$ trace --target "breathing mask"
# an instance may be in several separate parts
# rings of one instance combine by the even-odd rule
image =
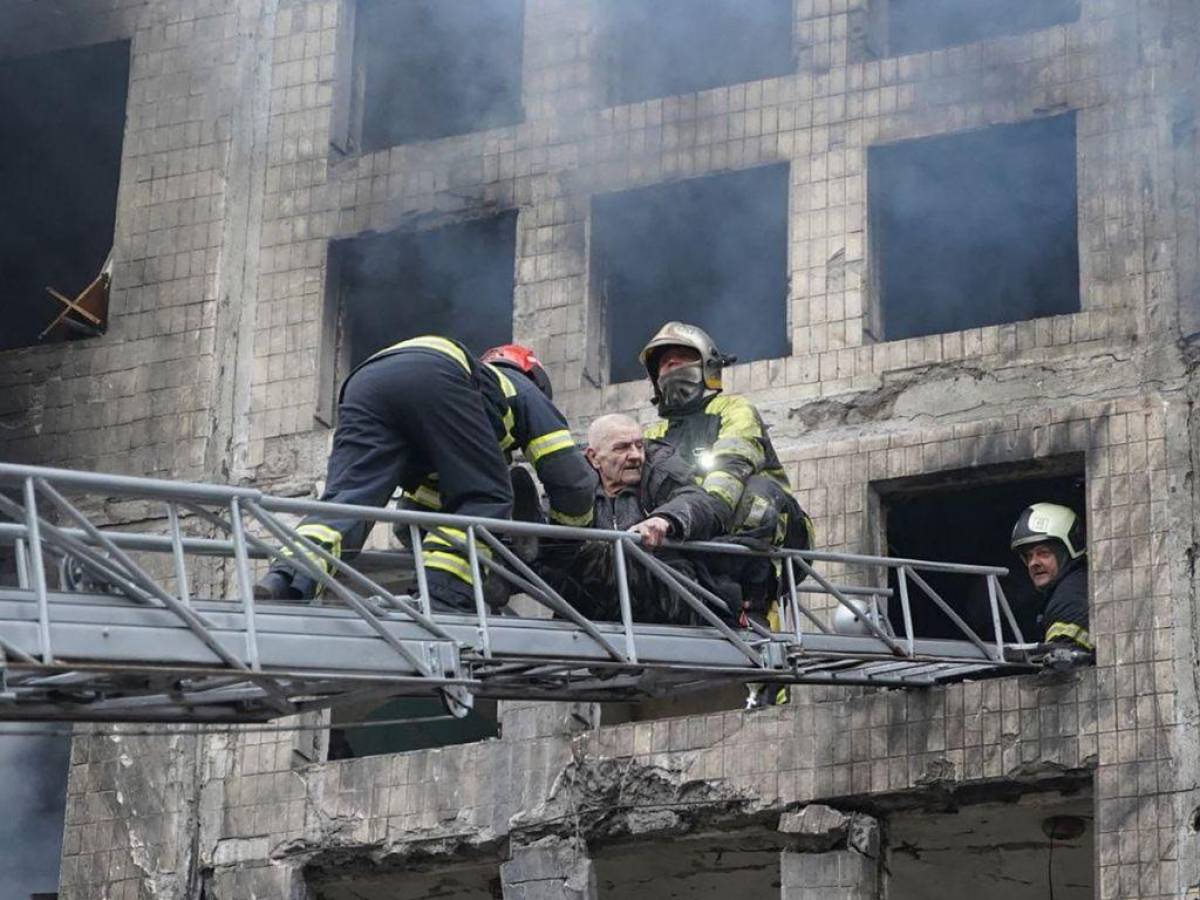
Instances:
[[[676,368],[658,378],[657,385],[659,397],[659,411],[665,415],[682,410],[703,396],[705,389],[702,365],[698,362]]]

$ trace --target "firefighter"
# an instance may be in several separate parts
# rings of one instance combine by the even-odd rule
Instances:
[[[373,355],[353,371],[340,390],[338,419],[322,501],[383,507],[399,485],[425,509],[497,519],[510,519],[513,497],[507,457],[517,446],[534,466],[549,495],[552,521],[583,526],[591,522],[595,475],[571,437],[563,417],[551,401],[551,385],[533,351],[515,344],[495,348],[476,361],[461,344],[443,336],[423,336],[400,342]],[[431,594],[438,609],[474,610],[472,571],[458,541],[466,540],[464,531],[443,526],[426,534],[421,548]],[[373,523],[327,515],[306,516],[296,531],[340,558],[360,549]],[[255,595],[269,599],[298,599],[316,595],[315,581],[285,562],[279,562],[259,584]],[[480,543],[478,552],[487,557],[488,548]]]
[[[697,326],[668,321],[641,351],[640,359],[654,388],[653,399],[661,419],[646,430],[646,438],[665,440],[696,466],[701,486],[721,503],[726,520],[725,532],[734,538],[796,549],[807,549],[813,544],[811,521],[796,501],[757,408],[742,396],[723,393],[723,368],[737,360],[721,353],[710,336]],[[742,604],[746,614],[765,614],[774,629],[780,628],[777,571],[763,560],[729,560],[732,575],[742,588]],[[753,689],[749,706],[761,703]],[[782,691],[776,700],[786,699]]]
[[[1074,511],[1066,506],[1045,502],[1032,504],[1021,513],[1012,532],[1011,547],[1020,557],[1036,590],[1045,600],[1039,619],[1045,644],[1049,645],[1046,663],[1053,668],[1066,668],[1090,660],[1094,649],[1089,632],[1088,587],[1085,538],[1082,524]]]

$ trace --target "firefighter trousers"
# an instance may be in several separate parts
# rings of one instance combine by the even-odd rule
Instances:
[[[352,373],[343,390],[322,501],[380,507],[386,505],[399,485],[417,485],[426,474],[437,473],[442,512],[508,520],[512,510],[512,492],[508,467],[481,394],[470,373],[454,358],[434,350],[408,349],[373,360]],[[466,556],[455,543],[466,538],[463,531],[447,528],[427,533],[421,549],[434,595],[453,607],[471,607],[472,575]],[[335,516],[315,515],[304,518],[297,531],[340,557],[348,557],[361,548],[373,523]],[[292,572],[292,586],[308,597],[317,592],[313,580],[284,563],[274,567]],[[480,555],[487,555],[487,546],[479,546]]]

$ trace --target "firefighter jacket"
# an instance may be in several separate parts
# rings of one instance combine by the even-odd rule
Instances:
[[[594,526],[598,528],[623,531],[652,516],[661,516],[672,524],[671,538],[676,541],[707,540],[722,532],[723,504],[705,491],[694,480],[692,466],[677,454],[671,446],[661,441],[647,441],[646,458],[639,485],[623,490],[615,496],[608,496],[600,485],[596,488]]]
[[[790,493],[790,486],[757,409],[748,400],[738,395],[720,393],[699,400],[689,409],[660,420],[645,430],[646,439],[659,439],[673,446],[684,460],[695,465],[703,489],[721,502],[725,524],[723,531],[730,530],[748,481],[755,475],[765,476]]]
[[[584,527],[592,524],[592,503],[596,480],[595,473],[575,444],[564,417],[549,399],[524,375],[511,369],[479,363],[457,342],[438,337],[422,337],[403,342],[372,358],[419,344],[425,349],[450,355],[466,368],[479,387],[501,449],[510,461],[514,450],[520,449],[526,460],[532,464],[546,492],[549,502],[549,518],[552,523]],[[429,472],[415,486],[405,485],[404,507],[437,511],[441,508],[437,472]]]
[[[1041,592],[1045,599],[1045,604],[1038,623],[1044,630],[1044,642],[1063,641],[1070,642],[1090,651],[1094,649],[1089,633],[1088,584],[1086,557],[1082,556],[1067,563],[1062,573]]]

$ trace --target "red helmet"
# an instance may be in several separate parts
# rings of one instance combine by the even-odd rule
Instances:
[[[483,353],[480,359],[484,363],[502,366],[514,369],[529,377],[548,399],[553,399],[553,388],[542,364],[531,348],[519,344],[511,343],[491,348]]]

